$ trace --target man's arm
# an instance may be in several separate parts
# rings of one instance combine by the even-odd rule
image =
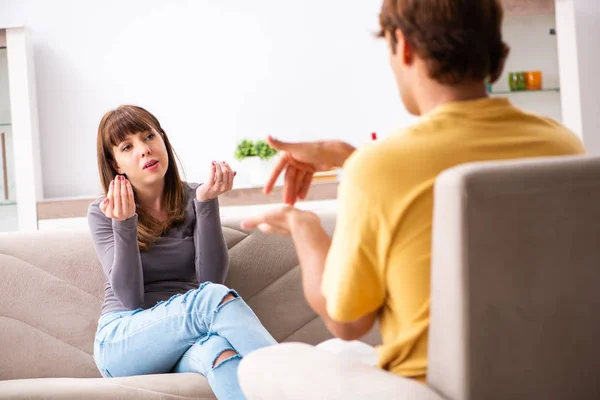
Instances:
[[[372,328],[377,318],[378,310],[370,313],[352,322],[344,323],[333,320],[327,313],[326,300],[321,291],[321,285],[325,262],[331,243],[331,239],[322,227],[319,219],[315,214],[294,209],[289,213],[291,233],[298,255],[302,271],[303,291],[310,306],[325,322],[327,327],[333,335],[345,340],[356,340],[368,333]]]

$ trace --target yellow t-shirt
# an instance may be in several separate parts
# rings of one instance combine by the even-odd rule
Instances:
[[[380,367],[402,376],[425,380],[427,367],[427,349],[430,303],[430,270],[433,198],[433,185],[438,174],[451,167],[468,162],[477,161],[580,154],[585,152],[581,141],[563,126],[551,120],[521,111],[504,98],[494,98],[447,104],[422,117],[417,124],[355,152],[344,165],[344,176],[338,191],[339,210],[336,228],[327,258],[322,284],[322,291],[327,300],[327,311],[331,318],[340,322],[354,321],[376,310],[380,310],[379,321],[383,344],[377,349]]]

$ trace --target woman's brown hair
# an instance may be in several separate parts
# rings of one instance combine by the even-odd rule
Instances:
[[[176,161],[176,156],[167,136],[157,119],[149,112],[141,107],[130,105],[123,105],[114,110],[109,111],[103,116],[98,128],[97,147],[98,167],[102,186],[105,194],[107,194],[110,183],[118,174],[114,157],[113,148],[123,141],[129,135],[153,130],[161,136],[165,144],[168,155],[168,167],[164,178],[165,182],[163,197],[163,203],[168,211],[168,217],[166,221],[162,222],[152,216],[149,212],[139,205],[134,188],[134,194],[138,219],[138,243],[140,250],[147,250],[152,243],[167,229],[184,221],[185,197],[185,191],[184,184],[180,177]]]
[[[426,62],[430,77],[443,84],[455,84],[470,80],[475,81],[489,79],[490,83],[495,82],[501,75],[509,49],[502,37],[503,8],[499,0],[384,0],[380,15],[381,30],[377,36],[384,37],[389,33],[394,54],[397,43],[395,34],[396,30],[400,30],[408,43],[420,58]]]

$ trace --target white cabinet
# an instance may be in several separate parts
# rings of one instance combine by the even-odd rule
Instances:
[[[0,28],[0,133],[0,150],[2,159],[0,163],[2,188],[0,202],[1,231],[13,230],[28,231],[36,230],[38,225],[37,216],[37,202],[42,199],[41,168],[35,77],[33,54],[29,31],[23,27]],[[2,149],[2,138],[4,138],[4,145]]]
[[[503,26],[503,38],[510,48],[510,52],[502,76],[492,87],[492,94],[496,96],[506,96],[515,105],[525,110],[549,117],[559,122],[563,121],[561,98],[562,92],[560,83],[558,46],[557,42],[555,13],[552,0],[512,1],[504,1],[505,15]],[[529,71],[542,71],[542,90],[536,91],[509,91],[509,73],[524,72]]]

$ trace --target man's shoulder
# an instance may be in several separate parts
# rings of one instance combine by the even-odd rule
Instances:
[[[420,147],[423,142],[418,136],[419,131],[423,129],[420,125],[415,125],[406,128],[400,129],[394,132],[385,139],[371,143],[357,150],[347,161],[344,166],[345,170],[352,174],[363,175],[367,177],[374,174],[381,175],[394,172],[400,166],[404,164],[410,164],[410,160],[418,157],[421,152]]]
[[[585,149],[581,140],[576,134],[560,122],[546,116],[526,111],[521,111],[521,117],[524,123],[522,125],[532,127],[531,131],[535,132],[535,135],[543,139],[547,146],[553,149],[552,153],[568,155],[571,154],[585,154]],[[529,123],[526,125],[525,122]]]

